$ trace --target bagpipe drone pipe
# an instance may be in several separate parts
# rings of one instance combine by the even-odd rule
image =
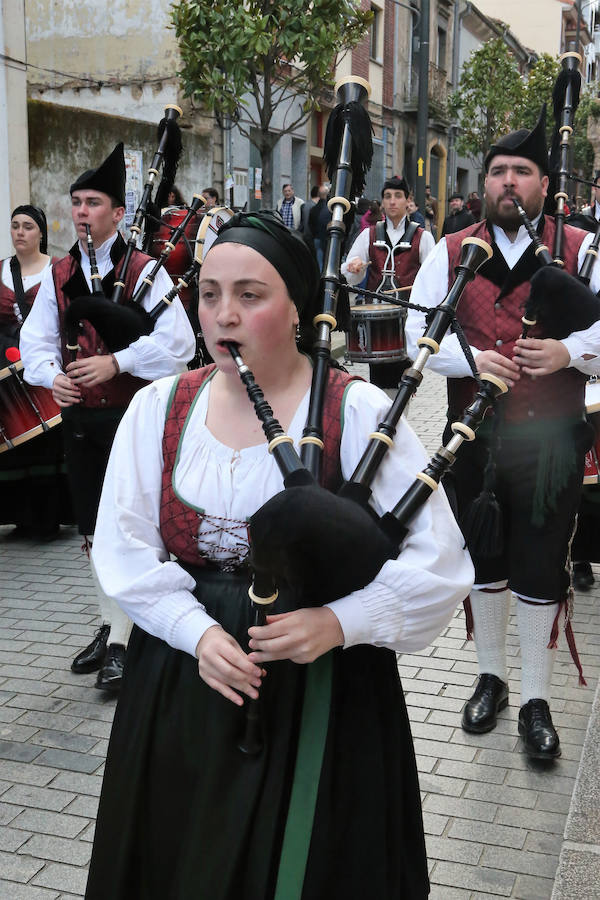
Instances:
[[[344,231],[343,214],[350,204],[346,196],[352,189],[358,193],[362,190],[371,129],[369,118],[356,110],[368,98],[368,85],[361,79],[346,79],[338,87],[334,122],[340,141],[333,199],[329,201],[332,217],[323,281],[323,312],[316,316],[317,337],[308,421],[301,440],[301,458],[276,418],[234,343],[227,344],[268,440],[268,447],[283,475],[284,489],[268,501],[250,517],[251,566],[254,578],[249,592],[258,625],[263,624],[277,596],[277,584],[292,584],[305,605],[322,605],[369,584],[387,560],[397,557],[412,518],[439,484],[463,440],[474,440],[476,429],[497,396],[507,390],[503,382],[492,376],[478,376],[478,393],[460,421],[452,424],[453,436],[446,447],[441,447],[398,503],[378,521],[369,503],[370,485],[386,451],[392,446],[395,428],[409,397],[414,393],[427,359],[436,350],[453,317],[461,292],[483,262],[491,256],[491,248],[478,238],[465,241],[456,279],[445,300],[432,314],[420,345],[419,357],[400,391],[401,398],[371,440],[352,480],[336,496],[318,484],[323,443],[322,426],[323,405],[330,363],[330,333],[335,324],[336,305],[340,282],[338,273],[341,243]],[[246,730],[239,747],[249,755],[261,752],[263,741],[259,699],[246,701]],[[343,567],[331,564],[335,559],[344,559]],[[358,127],[364,131],[358,138],[352,131]]]
[[[540,268],[531,278],[531,289],[523,314],[523,337],[527,337],[529,330],[537,325],[539,333],[546,338],[563,339],[573,332],[586,329],[600,317],[600,301],[588,288],[593,267],[597,258],[600,241],[600,225],[587,252],[577,278],[564,271],[565,203],[568,199],[567,187],[570,176],[568,168],[569,148],[575,114],[578,108],[581,88],[580,55],[569,51],[560,57],[561,67],[553,91],[553,113],[555,125],[549,155],[550,180],[549,197],[555,202],[553,207],[546,204],[547,211],[554,214],[556,224],[554,246],[551,250],[544,245],[517,196],[512,198],[521,219],[533,243]]]

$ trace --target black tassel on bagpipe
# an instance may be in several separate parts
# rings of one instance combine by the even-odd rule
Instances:
[[[495,493],[496,470],[495,451],[490,449],[484,472],[483,486],[481,492],[466,509],[459,522],[468,549],[475,556],[481,558],[489,558],[500,555],[503,551],[503,520],[502,511]]]
[[[180,127],[175,119],[164,117],[158,125],[157,136],[160,145],[166,130],[166,142],[163,154],[161,181],[158,187],[154,201],[149,200],[144,230],[143,249],[146,253],[152,245],[154,235],[160,223],[160,211],[168,205],[168,197],[173,187],[182,151],[182,140]]]
[[[336,173],[344,129],[347,124],[352,139],[350,164],[352,175],[349,197],[361,196],[364,187],[367,173],[371,166],[373,151],[372,139],[373,129],[367,109],[359,100],[338,103],[332,111],[328,120],[324,144],[323,157],[329,179],[333,180]]]

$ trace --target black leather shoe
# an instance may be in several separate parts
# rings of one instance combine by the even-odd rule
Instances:
[[[116,692],[120,689],[121,685],[126,649],[122,644],[110,644],[107,648],[102,667],[98,673],[95,688],[112,692]]]
[[[561,753],[558,735],[553,725],[548,703],[542,699],[532,699],[520,709],[518,727],[526,752],[530,757],[538,759],[553,759],[559,757]]]
[[[75,657],[71,665],[71,670],[77,674],[83,674],[93,672],[99,670],[102,665],[106,652],[106,647],[108,638],[110,631],[110,625],[102,625],[98,630],[92,642],[82,651]]]
[[[508,706],[508,685],[496,676],[485,672],[480,676],[474,693],[463,709],[462,722],[463,730],[474,733],[484,733],[492,730],[496,725],[498,712]]]
[[[595,580],[590,563],[586,561],[573,563],[573,586],[576,591],[587,592],[593,587]]]

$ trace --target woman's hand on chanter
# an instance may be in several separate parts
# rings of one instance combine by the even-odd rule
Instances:
[[[329,607],[317,607],[315,608],[302,608],[295,611],[267,617],[267,626],[252,626],[248,632],[251,638],[249,660],[259,664],[274,660],[288,659],[297,663],[310,663],[334,647],[344,645],[344,635],[338,618]]]
[[[197,644],[195,654],[198,660],[199,673],[206,684],[239,706],[243,705],[243,698],[236,692],[240,692],[252,698],[258,697],[258,691],[264,671],[252,662],[233,637],[218,624],[207,629]]]

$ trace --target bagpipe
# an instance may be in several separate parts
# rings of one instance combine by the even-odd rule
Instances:
[[[527,337],[530,328],[538,325],[544,337],[561,340],[573,332],[588,329],[600,316],[600,301],[588,288],[600,244],[600,225],[587,251],[577,278],[564,271],[565,203],[568,199],[567,187],[571,175],[568,164],[570,139],[573,133],[573,122],[579,103],[581,84],[580,64],[581,56],[573,51],[560,56],[561,67],[552,95],[555,126],[549,154],[550,180],[550,193],[554,202],[555,236],[552,251],[543,243],[517,196],[512,198],[521,219],[535,248],[535,254],[541,266],[531,279],[531,288],[522,319],[523,326],[522,337]]]
[[[124,349],[137,339],[152,332],[159,317],[180,293],[190,287],[197,276],[204,256],[220,225],[233,215],[228,208],[207,209],[202,194],[194,194],[190,204],[177,211],[177,216],[160,217],[160,203],[166,200],[172,187],[182,149],[180,129],[177,122],[182,110],[174,105],[168,105],[158,128],[158,146],[152,160],[140,202],[131,225],[125,253],[111,298],[105,296],[98,270],[92,237],[87,225],[87,242],[93,294],[75,298],[68,306],[65,317],[68,350],[74,360],[79,349],[77,339],[85,319],[96,329],[111,353]],[[170,274],[172,254],[183,244],[186,250],[178,259],[177,269],[182,266],[182,259],[190,263],[173,288],[148,312],[142,304],[147,292],[152,288],[158,272],[163,266]],[[144,247],[157,253],[156,263],[131,298],[123,299],[127,275],[133,255],[143,235]],[[159,225],[169,236],[158,241],[153,238]],[[162,167],[163,173],[154,204],[152,193]]]
[[[332,216],[321,284],[322,306],[314,321],[317,333],[313,352],[314,364],[308,415],[298,453],[272,411],[235,343],[227,344],[268,441],[268,448],[282,473],[284,488],[251,516],[249,524],[253,581],[249,593],[257,624],[263,624],[277,597],[277,584],[293,584],[305,606],[320,605],[338,599],[369,584],[387,560],[397,557],[411,521],[451,466],[462,442],[474,440],[477,428],[497,397],[508,389],[501,380],[490,375],[478,376],[478,393],[459,421],[452,423],[452,439],[439,450],[394,507],[378,519],[369,501],[370,486],[387,451],[392,447],[396,427],[409,398],[415,393],[428,357],[435,352],[453,319],[461,294],[481,264],[491,256],[493,250],[481,239],[465,239],[455,279],[443,303],[432,311],[414,365],[404,374],[397,397],[383,422],[379,424],[350,480],[335,495],[319,485],[323,449],[323,410],[331,359],[331,332],[336,326],[338,297],[343,288],[339,272],[342,245],[345,232],[344,216],[351,207],[350,198],[361,193],[371,153],[371,126],[366,107],[370,87],[363,79],[350,77],[336,85],[337,101],[328,126],[328,165],[333,166],[333,197],[328,201]],[[260,698],[246,701],[246,726],[239,748],[250,756],[262,751],[264,740]],[[335,139],[338,149],[333,165],[331,143]],[[331,559],[344,559],[344,566],[331,566]]]

